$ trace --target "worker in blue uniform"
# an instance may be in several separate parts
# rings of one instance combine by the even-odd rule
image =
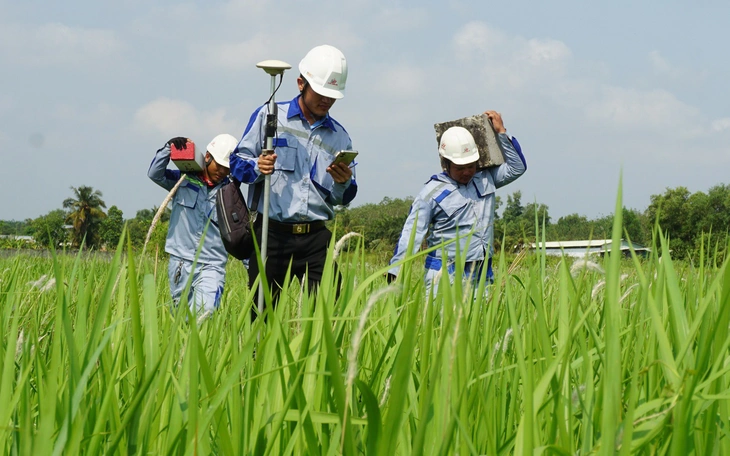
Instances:
[[[496,189],[512,182],[525,173],[527,167],[518,142],[507,135],[501,115],[495,111],[484,112],[490,119],[504,155],[505,162],[498,166],[478,170],[479,151],[471,133],[463,127],[452,127],[445,131],[440,139],[439,150],[443,172],[432,176],[414,200],[391,260],[390,264],[396,263],[407,255],[412,231],[416,230],[410,254],[417,252],[425,238],[427,247],[441,246],[426,257],[424,280],[429,291],[442,268],[443,253],[448,262],[444,267],[453,280],[457,247],[465,261],[464,276],[475,281],[479,279],[482,269],[486,267],[486,278],[492,279],[492,264]],[[395,265],[388,272],[389,281],[395,280],[401,266]],[[457,240],[447,244],[441,243]]]

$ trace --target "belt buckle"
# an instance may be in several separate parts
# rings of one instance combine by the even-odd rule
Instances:
[[[293,224],[292,226],[292,230],[293,234],[304,234],[308,233],[309,229],[309,224]]]

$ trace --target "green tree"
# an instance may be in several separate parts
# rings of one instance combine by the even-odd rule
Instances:
[[[143,246],[152,221],[159,208],[155,206],[151,209],[142,209],[137,212],[134,218],[127,221],[127,231],[133,246],[141,249]],[[163,212],[155,228],[150,240],[150,243],[154,244],[159,247],[164,251],[164,247],[171,211],[168,206]],[[151,246],[148,246],[148,251],[152,251]]]
[[[559,218],[555,224],[551,226],[549,239],[555,241],[586,240],[592,237],[592,225],[586,216],[574,213]]]
[[[536,215],[538,226],[542,232],[543,222],[547,230],[550,225],[550,217],[547,205],[535,202],[523,206],[521,202],[521,191],[516,191],[512,194],[507,196],[507,202],[504,210],[502,214],[501,220],[495,221],[494,240],[495,246],[495,250],[505,250],[509,252],[514,252],[535,241],[536,230],[535,225]]]
[[[725,185],[721,184],[710,188],[707,194],[707,204],[705,210],[705,214],[703,228],[707,228],[711,227],[713,231],[722,232],[730,229],[730,185]]]
[[[667,188],[663,195],[651,195],[650,203],[645,212],[648,223],[652,226],[657,222],[660,228],[670,240],[670,247],[677,258],[684,258],[690,253],[693,244],[695,227],[690,225],[690,193],[686,187],[678,187],[673,189]],[[699,200],[697,197],[693,200],[698,204]],[[658,244],[653,247],[658,249]]]
[[[523,212],[518,220],[520,232],[525,236],[526,240],[533,242],[537,231],[535,225],[536,222],[541,233],[544,225],[546,230],[550,227],[551,221],[549,214],[549,210],[547,205],[535,202],[526,204]]]
[[[99,228],[99,235],[102,245],[108,249],[112,249],[116,247],[123,231],[124,225],[123,212],[116,206],[114,205],[109,208],[106,218],[101,221]]]
[[[502,219],[508,224],[515,222],[522,216],[525,211],[521,203],[521,191],[516,191],[512,194],[507,196],[507,202],[504,210],[502,214]]]
[[[623,238],[628,237],[633,242],[641,244],[645,244],[651,236],[647,236],[648,230],[644,214],[637,210],[624,207],[622,209],[623,224],[621,236]],[[611,239],[613,230],[614,215],[612,214],[593,220],[591,223],[593,239]]]
[[[66,241],[68,233],[65,227],[66,213],[63,209],[56,209],[43,216],[34,219],[31,224],[32,230],[32,234],[37,244],[50,248],[52,246],[57,248],[62,243]]]
[[[499,195],[495,195],[494,206],[494,218],[495,222],[499,221],[500,219],[499,210],[502,204],[502,200],[500,196]]]
[[[727,248],[727,236],[730,229],[730,186],[721,184],[710,188],[707,193],[698,192],[691,195],[689,199],[689,224],[694,227],[694,236],[692,242],[693,253],[699,253],[700,246],[703,241],[707,251],[708,244],[711,250],[718,246],[721,254]]]
[[[80,186],[79,188],[71,187],[75,197],[69,198],[63,201],[63,207],[71,212],[67,215],[67,221],[73,226],[71,240],[73,246],[79,247],[85,238],[87,247],[91,248],[99,246],[100,240],[98,229],[101,221],[106,215],[102,209],[107,207],[102,199],[102,193],[88,186]]]
[[[338,233],[342,234],[352,231],[363,234],[367,248],[375,250],[392,252],[401,232],[406,219],[409,213],[413,198],[402,199],[385,197],[380,203],[376,204],[371,203],[349,209],[341,209],[337,211],[335,222],[337,226]]]
[[[18,221],[12,220],[8,221],[4,220],[0,220],[0,235],[11,235],[15,236],[28,235],[32,235],[32,230],[31,225],[32,221],[31,219],[27,219],[23,221]]]

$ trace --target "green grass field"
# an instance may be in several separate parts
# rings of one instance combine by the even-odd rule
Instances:
[[[497,256],[495,266],[496,281],[485,294],[483,284],[473,293],[457,280],[452,286],[444,274],[436,297],[427,298],[421,280],[421,255],[408,260],[396,284],[388,286],[384,280],[385,264],[373,264],[355,237],[337,259],[344,282],[337,296],[331,268],[326,271],[320,291],[313,297],[302,294],[296,281],[284,289],[277,310],[251,327],[248,312],[255,298],[246,285],[246,274],[240,262],[231,262],[221,310],[200,324],[184,312],[171,312],[165,261],[150,254],[141,259],[120,248],[114,257],[59,254],[52,258],[17,256],[0,260],[0,451],[3,455],[100,454],[460,454],[615,454],[730,455],[730,336],[730,267],[717,264],[711,250],[694,264],[672,262],[667,245],[647,259],[610,257],[584,267],[537,253],[516,257]]]

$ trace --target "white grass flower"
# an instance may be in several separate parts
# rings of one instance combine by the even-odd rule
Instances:
[[[503,353],[507,350],[511,342],[513,334],[513,328],[508,328],[505,334],[501,340],[496,343],[494,349],[490,363],[493,368],[494,362],[496,357],[500,352]]]
[[[585,384],[583,384],[572,390],[571,399],[572,405],[574,409],[578,409],[580,405],[580,396],[585,392],[586,388]]]
[[[591,297],[593,299],[594,299],[602,288],[604,287],[606,283],[605,280],[603,280],[596,283],[592,290]]]
[[[463,313],[463,307],[460,307],[458,313],[456,317],[456,324],[454,328],[454,332],[452,340],[450,357],[448,371],[448,390],[447,397],[450,397],[451,393],[451,385],[453,384],[452,380],[454,372],[454,366],[455,358],[457,350],[457,345],[460,327],[460,324]],[[449,407],[446,407],[447,410]]]
[[[348,369],[346,381],[346,385],[345,420],[346,420],[349,406],[349,401],[354,381],[357,374],[357,355],[368,316],[377,301],[386,294],[396,292],[400,290],[400,285],[394,284],[378,290],[370,296],[364,310],[360,317],[357,327],[355,331],[350,349],[348,353]]]
[[[199,326],[213,315],[213,312],[210,310],[205,310],[197,319],[197,325]]]
[[[382,408],[384,405],[388,397],[390,388],[390,384],[391,378],[393,376],[388,376],[385,381],[383,392],[381,399],[379,403],[379,407]]]
[[[48,281],[39,290],[39,292],[43,293],[52,289],[55,287],[56,281],[55,277],[48,279]]]
[[[519,265],[522,261],[527,255],[529,249],[524,248],[520,250],[520,251],[511,264],[508,269],[507,274],[511,274],[515,271],[516,271]]]
[[[40,278],[35,281],[30,281],[26,283],[32,287],[30,288],[39,289],[44,286],[47,281],[48,277],[45,273]]]
[[[361,315],[356,329],[353,335],[352,343],[348,355],[348,371],[346,384],[349,392],[357,374],[357,355],[361,343],[363,331],[364,331],[368,316],[377,301],[384,295],[391,293],[399,292],[401,288],[400,285],[394,284],[380,289],[371,295]]]
[[[303,279],[300,284],[300,293],[297,302],[297,308],[296,315],[297,323],[295,323],[296,331],[298,334],[301,330],[302,306],[302,302],[304,298],[305,292],[305,285],[307,282]]]
[[[628,296],[634,288],[638,286],[639,285],[638,283],[630,286],[621,297],[619,301],[619,303],[623,302],[625,298],[629,297]],[[632,306],[633,308],[633,303]]]
[[[350,239],[354,237],[363,237],[362,234],[355,232],[349,232],[344,235],[339,239],[335,245],[334,249],[333,260],[338,258],[342,248],[346,242]]]
[[[585,259],[577,259],[572,265],[570,271],[571,275],[575,277],[582,269],[591,270],[597,272],[601,274],[606,274],[602,267],[598,264],[592,261]]]
[[[24,341],[24,332],[22,328],[18,336],[16,348],[15,358],[18,359],[21,354]]]

